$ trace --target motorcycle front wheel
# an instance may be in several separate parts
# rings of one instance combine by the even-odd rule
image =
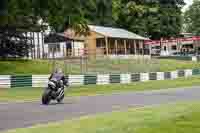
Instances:
[[[58,103],[62,103],[62,102],[64,98],[64,94],[58,99],[57,100]]]
[[[48,105],[49,104],[51,100],[50,95],[51,90],[47,89],[46,88],[42,96],[42,104],[44,105]]]

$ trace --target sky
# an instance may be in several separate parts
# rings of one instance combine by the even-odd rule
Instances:
[[[193,2],[193,0],[184,0],[186,4],[184,8],[182,9],[183,13]]]

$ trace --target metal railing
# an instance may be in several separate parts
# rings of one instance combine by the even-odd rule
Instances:
[[[147,49],[142,50],[140,49],[136,49],[135,51],[127,50],[125,55],[123,49],[118,48],[117,52],[116,49],[112,49],[110,48],[107,56],[105,48],[98,48],[94,50],[83,49],[79,49],[75,51],[73,51],[70,49],[66,52],[64,57],[62,58],[56,58],[53,60],[51,59],[53,67],[53,69],[57,66],[55,65],[60,65],[64,70],[66,74],[95,74],[112,73],[116,74],[117,73],[141,72],[146,72],[158,70],[153,68],[153,70],[148,69],[147,71],[146,65],[151,64],[153,64],[153,66],[158,67],[158,63],[154,60],[148,60],[150,59],[149,50]]]

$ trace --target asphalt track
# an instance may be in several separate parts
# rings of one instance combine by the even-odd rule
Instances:
[[[163,104],[179,102],[192,101],[200,101],[200,87],[191,87],[193,88],[188,88],[172,89],[155,91],[137,92],[129,92],[117,94],[107,95],[103,96],[103,95],[87,97],[71,98],[67,98],[63,104],[57,104],[53,103],[48,106],[44,106],[40,104],[40,102],[13,103],[0,103],[0,132],[6,130],[18,128],[28,127],[33,125],[40,124],[68,119],[77,118],[81,116],[99,114],[97,113],[102,113],[114,111],[118,111],[125,110],[129,108],[136,108],[146,106],[158,105]]]

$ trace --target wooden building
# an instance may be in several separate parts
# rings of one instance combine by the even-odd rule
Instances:
[[[150,49],[149,45],[145,45],[143,41],[148,40],[148,39],[123,29],[117,28],[99,26],[89,25],[89,34],[85,36],[78,36],[74,34],[72,30],[66,30],[65,35],[70,38],[77,38],[81,37],[84,41],[85,42],[81,45],[84,45],[84,50],[87,55],[92,56],[102,55],[107,56],[116,56],[114,57],[120,56],[124,56],[143,55],[150,55]]]

